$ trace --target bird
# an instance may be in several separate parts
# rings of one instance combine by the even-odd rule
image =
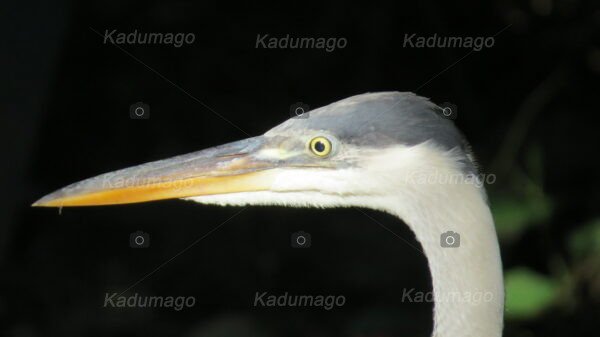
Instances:
[[[69,185],[43,197],[31,205],[38,207],[62,207],[125,204],[176,198],[194,201],[201,204],[241,206],[266,205],[325,208],[350,207],[373,209],[391,214],[407,224],[420,244],[427,259],[432,282],[433,302],[433,337],[495,337],[503,335],[504,292],[500,249],[485,189],[478,174],[478,167],[468,142],[442,108],[427,98],[408,92],[390,91],[355,95],[291,118],[260,135],[195,152],[107,173]],[[451,241],[444,242],[444,235],[454,234]]]

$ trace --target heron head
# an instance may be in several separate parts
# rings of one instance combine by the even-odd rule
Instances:
[[[437,163],[438,154],[457,149],[455,162],[464,164],[462,169],[471,169],[472,164],[466,157],[467,151],[463,138],[451,122],[436,112],[437,106],[426,99],[410,93],[385,92],[354,96],[311,111],[302,118],[291,118],[262,135],[188,154],[103,174],[65,187],[38,200],[32,205],[50,207],[104,205],[132,203],[175,198],[188,198],[203,203],[230,204],[274,204],[323,207],[341,205],[364,205],[369,198],[375,198],[393,192],[399,172],[407,173],[446,163]]]

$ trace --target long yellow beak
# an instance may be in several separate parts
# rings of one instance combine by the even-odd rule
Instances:
[[[75,183],[43,197],[32,205],[38,207],[58,207],[124,204],[205,195],[269,190],[277,174],[277,161],[261,158],[260,151],[265,143],[265,138],[261,136],[219,146],[201,151],[164,160],[149,163],[105,174]]]

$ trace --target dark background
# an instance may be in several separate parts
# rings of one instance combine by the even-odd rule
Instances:
[[[598,43],[600,16],[596,1],[560,0],[448,2],[422,1],[352,4],[341,2],[266,5],[198,2],[87,1],[17,2],[3,4],[1,65],[3,76],[1,132],[6,151],[3,159],[0,240],[0,336],[428,336],[432,328],[432,303],[400,303],[403,288],[431,291],[426,259],[417,251],[381,226],[419,248],[412,233],[399,220],[379,212],[365,211],[373,220],[354,209],[320,210],[265,207],[243,209],[201,206],[177,200],[124,206],[63,209],[33,209],[28,206],[43,195],[75,181],[112,170],[188,152],[262,133],[289,117],[289,105],[301,101],[315,108],[358,93],[392,90],[413,91],[438,103],[449,101],[458,106],[457,123],[472,144],[485,173],[495,174],[498,180],[488,188],[500,238],[507,285],[506,336],[587,336],[596,332],[600,298],[600,232],[597,163],[600,54]],[[309,308],[252,308],[255,292],[344,295],[347,305],[330,311]],[[133,285],[126,293],[147,296],[196,296],[196,306],[182,310],[102,308],[105,292],[123,291]],[[125,45],[120,48],[102,42],[105,29],[121,32],[192,32],[196,42],[179,48],[163,45]],[[347,38],[348,47],[330,52],[316,49],[290,50],[255,49],[256,35]],[[496,36],[494,47],[475,52],[462,48],[402,48],[404,33],[425,36]],[[149,249],[130,249],[129,233],[142,229],[152,237]],[[312,234],[312,248],[291,249],[290,234],[300,229]],[[139,100],[150,105],[149,120],[130,120],[128,107]]]

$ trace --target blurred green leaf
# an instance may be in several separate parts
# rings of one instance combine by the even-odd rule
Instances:
[[[552,304],[558,295],[559,287],[556,281],[535,272],[527,268],[521,268],[510,269],[505,275],[506,293],[506,316],[510,319],[526,319],[535,317]]]
[[[578,229],[573,233],[570,236],[568,240],[568,247],[570,252],[573,257],[580,258],[597,254],[600,254],[600,218],[594,220],[590,223]]]
[[[532,142],[526,150],[524,162],[524,171],[516,164],[506,178],[511,192],[505,191],[501,194],[490,194],[491,207],[499,237],[503,241],[515,241],[528,229],[533,226],[544,222],[549,219],[553,211],[553,202],[544,192],[543,186],[545,169],[543,148],[539,142]]]
[[[517,238],[528,228],[536,224],[549,218],[552,211],[552,204],[550,200],[543,195],[538,195],[526,198],[520,197],[494,197],[491,203],[492,211],[495,221],[499,237],[503,240],[513,240]]]

